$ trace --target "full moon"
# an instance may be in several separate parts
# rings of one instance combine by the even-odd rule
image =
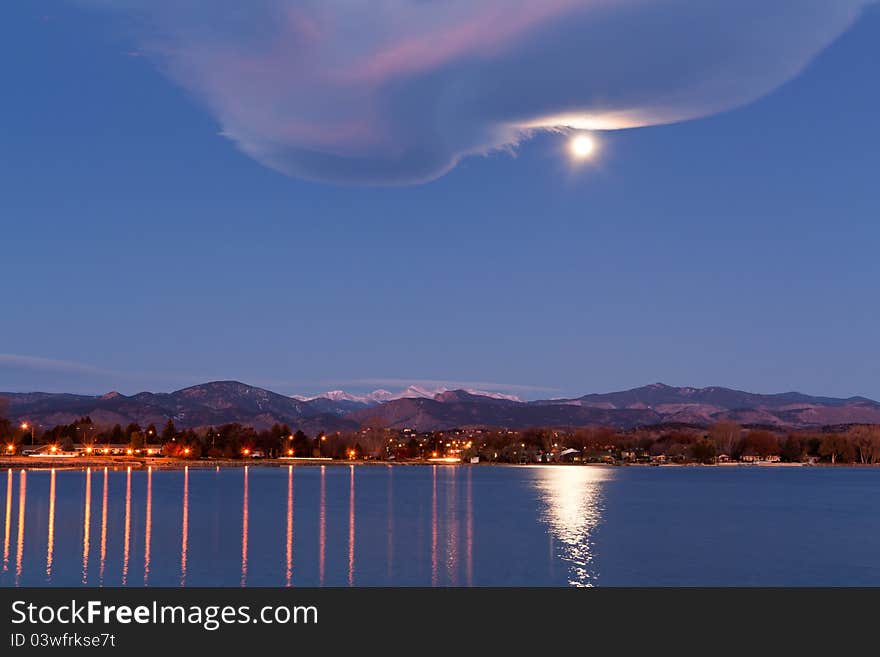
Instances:
[[[570,149],[573,156],[577,159],[583,160],[589,158],[593,153],[595,149],[595,140],[590,136],[585,134],[581,134],[574,137],[570,143]]]

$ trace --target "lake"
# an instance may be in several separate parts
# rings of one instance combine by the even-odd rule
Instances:
[[[880,585],[880,468],[769,467],[411,466],[353,465],[167,470],[0,470],[0,512],[3,547],[0,586],[433,586]]]

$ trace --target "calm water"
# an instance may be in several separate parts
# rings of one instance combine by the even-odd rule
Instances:
[[[0,471],[0,517],[2,521],[2,585],[188,585],[329,585],[880,585],[880,468],[660,468],[431,466],[385,467],[330,466],[141,472],[121,470]]]

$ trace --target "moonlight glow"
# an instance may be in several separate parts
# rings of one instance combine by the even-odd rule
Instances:
[[[596,145],[594,140],[590,135],[584,134],[580,134],[571,139],[569,146],[572,156],[578,160],[585,160],[591,157],[595,151]]]

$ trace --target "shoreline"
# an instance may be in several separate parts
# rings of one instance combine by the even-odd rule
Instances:
[[[545,466],[588,467],[685,468],[778,468],[811,467],[831,468],[844,467],[867,468],[880,467],[880,463],[876,464],[846,463],[842,464],[818,463],[786,463],[776,462],[704,464],[700,463],[674,463],[660,464],[638,463],[517,463],[482,462],[438,463],[425,460],[398,461],[390,460],[363,460],[283,459],[197,459],[120,457],[47,458],[14,456],[10,457],[0,457],[0,470],[18,469],[27,470],[76,470],[88,468],[173,470],[192,469],[263,467],[363,466],[367,467],[392,466],[408,467],[434,465],[454,466],[537,467]]]

